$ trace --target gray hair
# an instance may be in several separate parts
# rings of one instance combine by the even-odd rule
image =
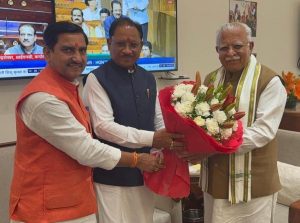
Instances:
[[[225,31],[231,31],[238,28],[244,28],[245,31],[247,36],[247,40],[250,42],[252,42],[252,32],[250,27],[246,24],[238,22],[234,22],[230,23],[227,23],[221,26],[217,32],[216,41],[216,46],[219,46],[220,42],[221,34]]]

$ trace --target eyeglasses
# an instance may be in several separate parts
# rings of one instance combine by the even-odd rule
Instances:
[[[123,50],[127,48],[127,46],[130,50],[134,51],[138,50],[141,46],[142,42],[131,42],[129,43],[121,41],[112,41],[112,45],[113,43],[119,50]]]
[[[236,52],[242,52],[240,51],[244,48],[242,47],[249,46],[249,43],[244,43],[246,44],[236,44],[225,46],[218,47],[218,52],[223,53],[228,53],[230,49],[231,49]]]

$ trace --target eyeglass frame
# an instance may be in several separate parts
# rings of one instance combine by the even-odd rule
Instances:
[[[220,46],[222,47],[218,46],[217,45],[216,49],[218,53],[223,54],[228,53],[230,49],[234,51],[235,52],[241,52],[242,50],[245,46],[249,46],[250,48],[250,44],[254,42],[248,42],[246,43],[239,43],[230,45]]]

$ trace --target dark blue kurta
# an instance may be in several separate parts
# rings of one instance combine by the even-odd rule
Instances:
[[[113,111],[114,121],[120,125],[127,126],[143,130],[154,131],[154,121],[156,97],[156,83],[153,75],[137,65],[135,73],[129,73],[128,70],[120,67],[111,60],[105,64],[92,72],[97,78],[99,82],[106,92],[110,100]],[[112,170],[106,170],[99,168],[94,168],[94,181],[103,184],[121,186],[138,186],[143,185],[143,177],[140,170],[137,168],[117,167]],[[138,149],[127,148],[116,144],[112,142],[106,141],[101,139],[102,142],[121,149],[122,151],[131,152],[149,152],[150,148],[146,147]]]

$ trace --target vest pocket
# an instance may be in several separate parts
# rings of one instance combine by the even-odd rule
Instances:
[[[64,173],[60,173],[54,172],[46,174],[44,189],[44,196],[45,208],[48,209],[66,208],[81,205],[84,201],[85,196],[88,196],[83,192],[88,188],[91,183],[91,170],[86,168],[81,169],[77,169],[73,171],[69,171]]]
[[[82,197],[80,188],[82,188],[82,183],[79,184],[75,186],[70,186],[66,185],[64,190],[61,189],[59,185],[49,185],[45,186],[45,208],[48,209],[66,208],[76,206],[81,204],[82,202]]]

